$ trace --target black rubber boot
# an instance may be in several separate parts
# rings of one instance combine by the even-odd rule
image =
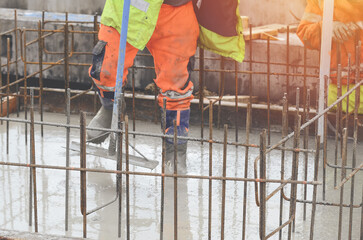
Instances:
[[[189,109],[185,110],[176,110],[178,111],[168,110],[166,112],[166,134],[173,136],[174,134],[174,130],[173,121],[176,120],[177,124],[177,129],[176,129],[178,137],[182,136],[187,138],[189,129],[189,122],[190,110]],[[187,167],[186,164],[187,140],[183,139],[178,139],[177,142],[177,154],[176,152],[177,172],[179,174],[186,174]],[[174,172],[175,159],[174,150],[174,138],[166,138],[166,149],[165,168],[165,172],[170,174]]]

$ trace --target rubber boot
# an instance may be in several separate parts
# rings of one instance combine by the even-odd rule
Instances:
[[[100,97],[101,102],[102,106],[94,117],[90,122],[87,127],[94,128],[106,128],[110,129],[111,127],[112,118],[113,106],[113,101],[110,99],[102,98]],[[89,142],[98,144],[104,142],[110,133],[111,132],[104,131],[92,130],[88,130],[87,133],[87,141]],[[122,100],[122,114],[124,117],[126,110],[126,104],[124,98]]]
[[[187,138],[188,134],[189,128],[190,108],[186,110],[166,110],[166,134],[173,136],[174,134],[174,130],[173,121],[176,120],[177,125],[177,129],[176,129],[178,137],[182,136]],[[187,144],[187,140],[183,139],[177,139],[177,174],[186,174],[186,160]],[[171,174],[169,173],[174,173],[174,166],[175,162],[174,151],[174,138],[166,138],[166,151],[165,168],[165,172]]]

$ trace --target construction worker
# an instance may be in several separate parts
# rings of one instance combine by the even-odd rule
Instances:
[[[341,64],[342,74],[342,91],[343,95],[347,91],[348,59],[350,54],[351,72],[349,82],[349,87],[352,88],[355,81],[356,57],[356,47],[358,44],[363,42],[363,36],[362,32],[363,26],[363,0],[335,0],[333,20],[333,38],[331,56],[331,81],[329,84],[328,105],[332,104],[337,98],[337,72],[338,64]],[[322,0],[307,0],[307,5],[305,11],[297,31],[297,34],[307,48],[314,49],[320,49],[321,44],[322,24],[323,9],[324,1]],[[360,90],[360,102],[359,113],[363,115],[363,88],[361,85]],[[350,96],[349,108],[349,112],[353,111],[354,107],[354,93]],[[360,67],[362,67],[363,59],[363,48],[360,48],[359,56],[360,60]],[[344,112],[346,110],[346,101],[343,101],[342,107]],[[361,71],[359,82],[363,76]]]
[[[139,0],[131,2],[123,80],[123,86],[125,85],[128,68],[132,66],[137,52],[147,47],[154,58],[156,77],[155,82],[159,90],[158,102],[161,108],[165,97],[166,101],[166,134],[172,135],[174,131],[173,123],[176,119],[178,136],[187,136],[189,127],[190,102],[193,98],[193,84],[190,79],[187,67],[190,59],[196,52],[198,37],[200,32],[199,45],[224,56],[233,58],[241,62],[244,55],[244,43],[242,35],[242,27],[238,9],[238,0],[229,0],[213,3],[210,9],[209,20],[204,16],[207,12],[206,4],[212,1],[200,0],[194,3],[190,0]],[[121,23],[123,4],[123,0],[107,0],[101,17],[101,24],[99,32],[99,41],[93,51],[93,63],[89,71],[91,77],[97,88],[103,106],[89,124],[88,127],[110,128],[112,115],[112,108],[116,76]],[[181,168],[186,168],[186,158],[187,140],[178,140],[178,162]],[[174,151],[172,138],[168,138],[166,146],[166,159],[172,169],[173,167]],[[102,142],[108,136],[99,131],[88,131],[88,140],[92,142]],[[196,13],[201,15],[196,17]]]

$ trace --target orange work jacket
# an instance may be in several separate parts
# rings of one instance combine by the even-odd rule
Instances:
[[[347,85],[347,81],[346,77],[348,73],[347,69],[348,61],[348,54],[351,54],[351,72],[350,83],[354,83],[356,55],[356,47],[359,41],[363,42],[363,36],[362,32],[363,26],[363,0],[335,0],[333,21],[339,21],[343,23],[348,23],[352,22],[359,26],[361,30],[358,30],[356,35],[351,37],[346,41],[340,44],[334,41],[332,42],[331,61],[331,72],[332,82],[336,84],[336,73],[338,64],[340,63],[342,67],[342,83]],[[323,14],[323,8],[324,0],[307,0],[307,6],[297,31],[297,34],[307,48],[314,49],[320,49],[321,41],[322,18]],[[363,58],[363,48],[361,47],[359,54],[361,66],[362,68]],[[340,56],[339,58],[338,47],[340,45]]]

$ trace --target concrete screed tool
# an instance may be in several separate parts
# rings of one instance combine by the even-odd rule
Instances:
[[[118,121],[120,115],[119,110],[122,109],[122,84],[126,45],[127,39],[127,35],[129,16],[130,1],[125,1],[124,6],[122,18],[121,30],[120,39],[118,60],[117,67],[116,84],[115,89],[113,109],[111,125],[111,130],[119,130]],[[87,144],[86,153],[97,156],[114,160],[118,160],[116,155],[116,151],[117,137],[115,132],[111,132],[110,134],[108,150],[102,147]],[[158,165],[158,161],[153,161],[146,158],[141,152],[136,150],[134,146],[128,145],[132,147],[140,156],[129,155],[129,163],[138,166],[153,169]],[[80,151],[80,144],[72,140],[71,146],[71,150]]]

